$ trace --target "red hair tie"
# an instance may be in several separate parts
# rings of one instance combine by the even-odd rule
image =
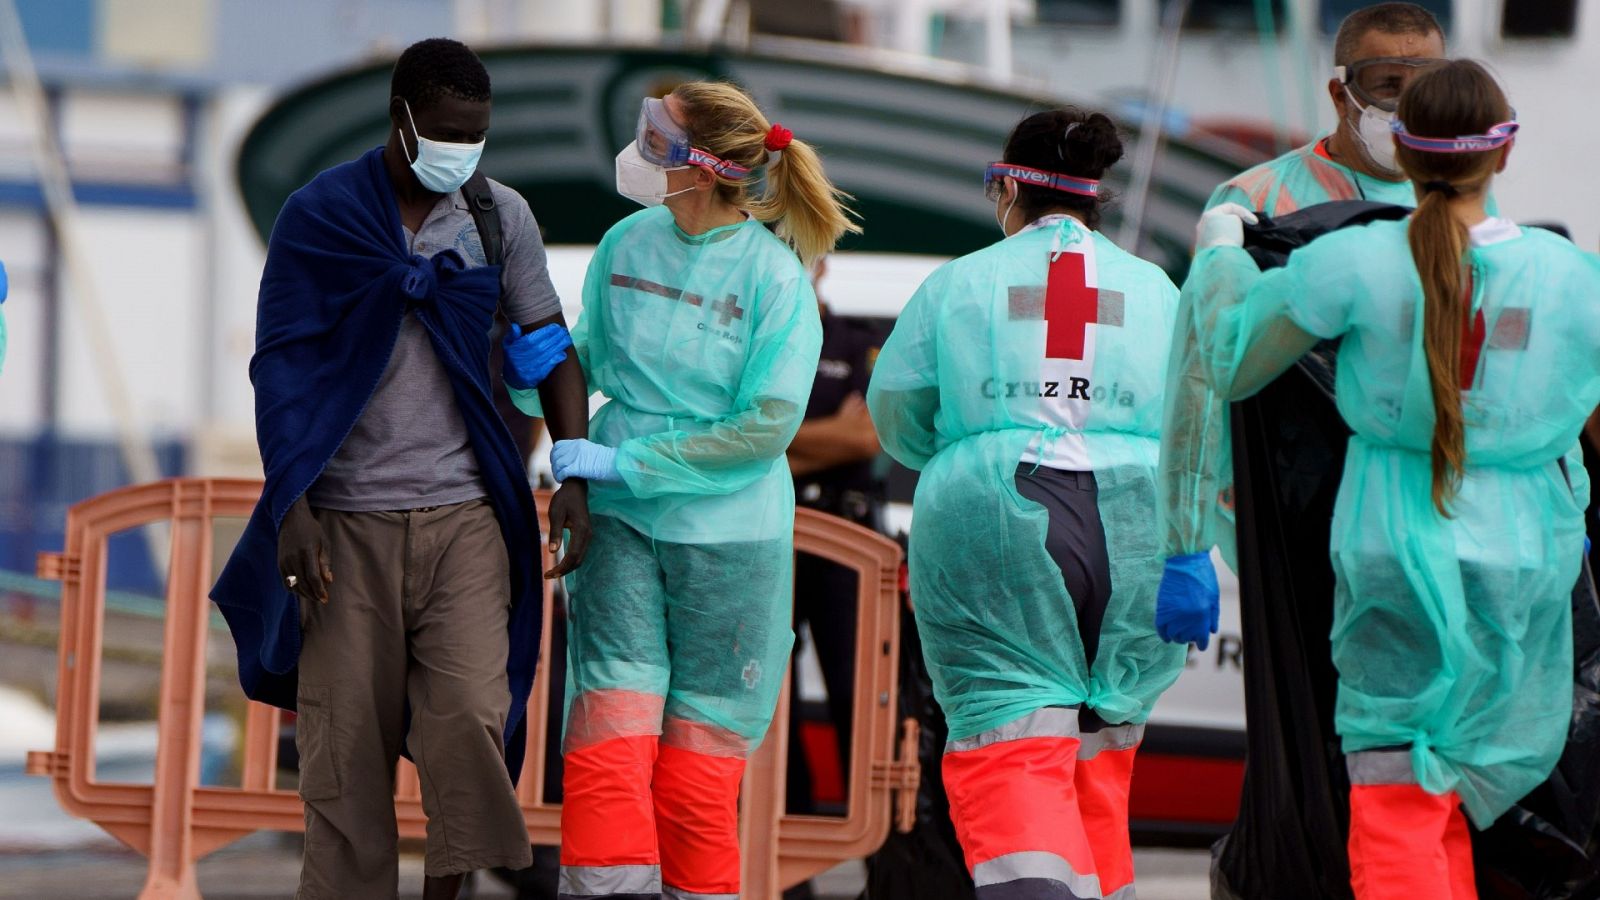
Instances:
[[[765,138],[764,145],[765,149],[775,152],[783,150],[789,146],[793,139],[793,132],[780,124],[774,123]]]

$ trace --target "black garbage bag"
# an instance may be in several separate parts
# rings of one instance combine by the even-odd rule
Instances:
[[[909,833],[892,832],[881,848],[866,860],[867,880],[861,900],[973,900],[975,893],[950,816],[949,804],[940,775],[943,749],[948,737],[948,726],[933,693],[931,679],[924,663],[918,632],[911,614],[900,618],[899,692],[898,707],[902,718],[915,718],[920,726],[918,756],[922,774],[917,796],[915,825]]]
[[[1231,407],[1236,525],[1247,720],[1247,765],[1238,816],[1231,830],[1213,846],[1212,897],[1263,900],[1293,897],[1347,900],[1351,897],[1345,839],[1348,832],[1348,780],[1333,723],[1336,678],[1329,647],[1334,579],[1328,552],[1332,519],[1349,433],[1333,402],[1333,376],[1337,342],[1321,342],[1303,360],[1256,395]],[[1407,215],[1405,207],[1350,201],[1321,204],[1246,227],[1246,249],[1263,269],[1282,266],[1296,247],[1337,228]]]
[[[1220,900],[1351,899],[1347,850],[1349,782],[1333,721],[1337,675],[1329,655],[1334,579],[1328,552],[1332,516],[1349,433],[1332,401],[1337,342],[1321,342],[1294,367],[1254,397],[1231,407],[1241,615],[1246,656],[1247,767],[1238,816],[1230,832],[1213,846],[1212,897]],[[1480,892],[1484,898],[1600,898],[1600,617],[1591,580],[1584,578],[1574,591],[1576,669],[1573,729],[1564,756],[1550,780],[1474,841]],[[1246,248],[1263,269],[1282,265],[1293,249],[1330,230],[1408,214],[1403,207],[1352,201],[1322,204],[1246,227]]]
[[[1323,368],[1331,372],[1333,349],[1319,346],[1310,364],[1291,369],[1254,397],[1232,407],[1236,516],[1247,726],[1247,763],[1238,816],[1231,830],[1213,847],[1213,898],[1251,900],[1294,898],[1346,900],[1351,897],[1345,839],[1348,832],[1348,779],[1333,722],[1336,679],[1329,647],[1334,579],[1328,553],[1332,513],[1349,433],[1318,378]]]

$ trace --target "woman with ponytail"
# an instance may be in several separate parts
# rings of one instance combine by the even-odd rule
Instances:
[[[1163,570],[1152,523],[1157,511],[1155,479],[1166,365],[1179,291],[1159,268],[1123,251],[1096,230],[1107,195],[1100,181],[1124,153],[1114,122],[1102,114],[1064,108],[1030,115],[1018,124],[984,179],[1004,240],[941,267],[917,290],[879,355],[867,400],[883,447],[905,465],[920,470],[910,555],[911,596],[936,696],[951,726],[942,769],[956,831],[981,898],[992,900],[1132,896],[1133,866],[1128,827],[1128,799],[1134,754],[1152,705],[1182,670],[1185,651],[1161,642],[1153,625],[1156,584]]]
[[[558,441],[550,455],[556,480],[587,485],[594,532],[587,563],[571,576],[560,897],[724,898],[739,895],[737,796],[746,759],[768,729],[790,652],[794,498],[785,452],[803,417],[819,358],[822,326],[805,264],[829,252],[844,232],[857,230],[812,147],[766,117],[744,92],[729,84],[691,83],[643,103],[636,140],[616,157],[617,190],[647,207],[609,229],[590,263],[573,340],[589,384],[610,399],[591,419],[591,440]],[[532,394],[514,398],[532,408]]]
[[[1401,96],[1394,128],[1397,161],[1416,188],[1419,205],[1410,219],[1336,231],[1295,252],[1286,267],[1261,275],[1240,245],[1245,212],[1220,208],[1202,218],[1200,248],[1184,299],[1199,304],[1200,340],[1210,354],[1210,379],[1220,394],[1238,399],[1262,387],[1320,339],[1340,338],[1335,399],[1352,435],[1336,507],[1331,552],[1337,583],[1331,651],[1340,676],[1335,717],[1352,783],[1349,847],[1352,883],[1357,898],[1476,898],[1467,820],[1484,829],[1549,775],[1564,746],[1573,699],[1570,594],[1579,575],[1588,487],[1575,441],[1600,394],[1600,261],[1549,232],[1517,226],[1484,210],[1491,181],[1506,165],[1518,126],[1500,87],[1478,63],[1457,60],[1420,73]]]

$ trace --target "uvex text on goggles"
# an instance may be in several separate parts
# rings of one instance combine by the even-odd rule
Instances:
[[[1354,62],[1346,66],[1334,66],[1334,77],[1363,103],[1390,112],[1396,110],[1401,92],[1416,74],[1444,61],[1436,58],[1402,57],[1375,57]]]
[[[1047,188],[1088,197],[1098,197],[1100,181],[1060,174],[1004,162],[992,162],[985,171],[985,194],[991,202],[999,199],[1003,185],[1003,178],[1010,177],[1025,185]]]
[[[1482,152],[1498,149],[1510,143],[1519,128],[1518,123],[1513,120],[1494,125],[1483,134],[1452,137],[1427,137],[1410,134],[1400,120],[1396,119],[1391,126],[1398,142],[1403,146],[1419,151],[1437,153],[1459,153]]]
[[[705,168],[720,176],[731,179],[742,179],[751,175],[751,169],[731,161],[721,159],[699,148],[691,146],[687,131],[672,120],[662,99],[647,98],[643,101],[638,122],[636,141],[640,155],[649,162],[666,168],[695,165]]]

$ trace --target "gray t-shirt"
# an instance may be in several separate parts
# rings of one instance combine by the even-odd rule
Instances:
[[[392,355],[373,396],[343,444],[307,493],[312,506],[350,512],[401,510],[463,502],[485,496],[476,459],[446,371],[435,352],[427,331],[413,313],[405,314]],[[531,210],[520,193],[490,180],[503,232],[502,310],[511,322],[526,323],[550,317],[561,311],[560,301],[548,274],[544,246]],[[429,256],[454,248],[471,267],[487,264],[478,231],[460,192],[441,198],[415,235],[405,232],[413,253]]]

